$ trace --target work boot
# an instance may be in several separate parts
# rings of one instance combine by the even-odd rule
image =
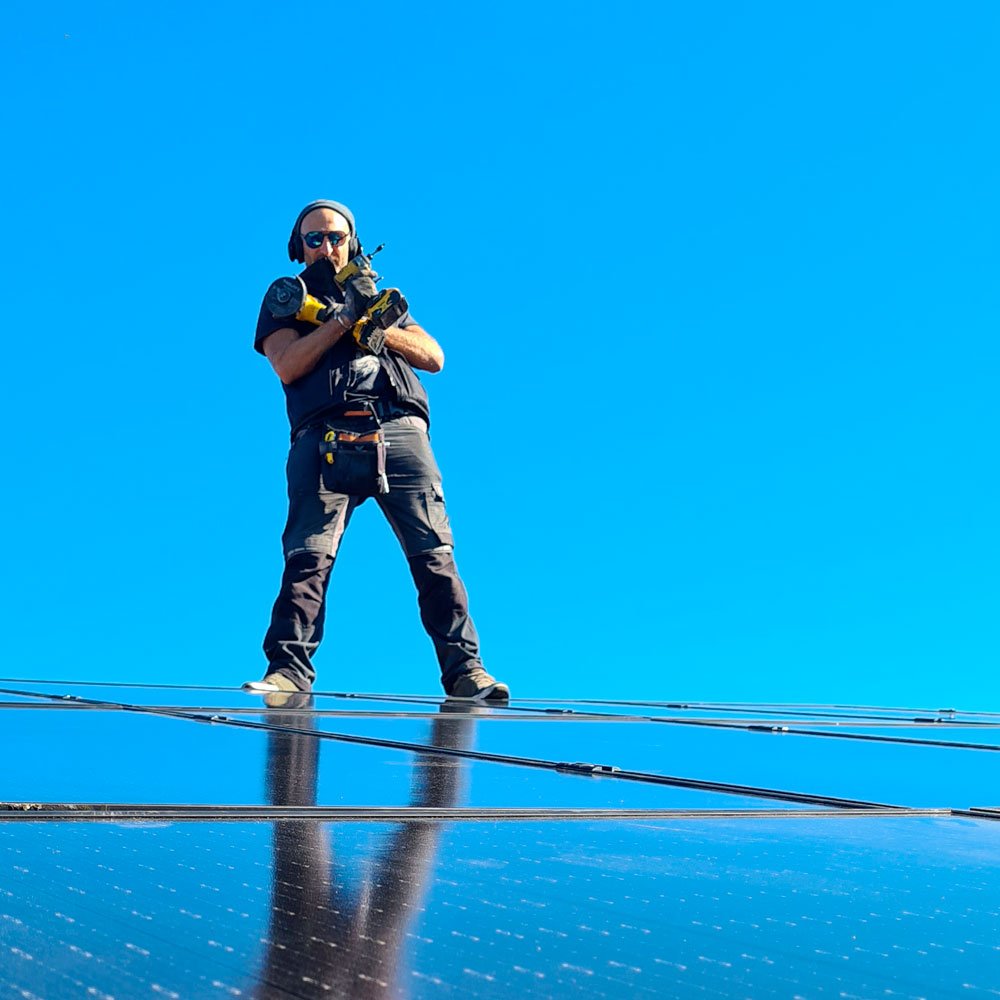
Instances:
[[[274,672],[266,675],[262,680],[246,682],[242,686],[243,691],[254,694],[268,694],[278,692],[297,692],[302,691],[289,676],[280,672]]]
[[[476,667],[454,679],[446,689],[447,698],[454,700],[463,700],[481,702],[507,702],[510,697],[508,685],[498,682],[481,667]]]
[[[292,691],[294,692],[282,691],[263,695],[264,704],[270,708],[295,709],[307,709],[313,707],[314,700],[311,692]]]

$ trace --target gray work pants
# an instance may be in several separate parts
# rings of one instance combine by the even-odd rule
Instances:
[[[434,646],[446,690],[457,677],[480,664],[478,635],[469,613],[467,592],[459,576],[453,556],[453,539],[445,507],[440,474],[431,450],[425,422],[420,417],[404,416],[384,422],[389,493],[378,494],[374,450],[337,453],[331,468],[319,451],[327,426],[309,428],[296,438],[290,451],[287,466],[289,513],[282,539],[286,563],[282,581],[263,646],[269,664],[267,672],[284,672],[301,690],[310,690],[317,676],[311,660],[323,637],[327,584],[341,540],[356,507],[372,496],[387,518],[406,555],[417,591],[422,622]],[[376,427],[363,419],[331,422],[364,434]],[[338,491],[347,482],[352,493]]]

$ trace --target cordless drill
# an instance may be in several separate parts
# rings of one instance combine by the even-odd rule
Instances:
[[[282,277],[272,283],[265,296],[265,305],[275,318],[293,317],[298,320],[321,325],[336,314],[339,305],[333,297],[334,285],[342,294],[348,281],[370,265],[370,259],[383,248],[382,243],[369,255],[359,254],[337,272],[330,258],[321,257],[303,271],[301,275]],[[351,329],[352,336],[362,348],[376,354],[380,353],[384,346],[386,330],[407,312],[408,304],[399,289],[389,288],[381,291],[365,304],[363,313]]]

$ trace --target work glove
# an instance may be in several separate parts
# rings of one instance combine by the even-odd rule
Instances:
[[[369,299],[359,294],[352,283],[353,279],[348,281],[345,291],[345,300],[341,308],[341,315],[344,323],[353,326],[365,313]]]
[[[362,350],[376,355],[382,352],[386,338],[386,331],[371,321],[357,325],[352,329],[352,334],[357,344]]]
[[[318,295],[312,296],[323,303],[324,309],[318,316],[323,322],[327,322],[341,314],[344,307],[334,297],[327,295]]]
[[[377,276],[369,263],[355,275],[348,279],[347,285],[366,303],[372,299],[378,294],[375,282]]]

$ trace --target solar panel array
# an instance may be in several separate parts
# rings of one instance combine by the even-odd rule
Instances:
[[[525,700],[491,708],[414,695],[327,693],[255,696],[224,688],[115,685],[0,679],[0,709],[5,763],[0,825],[0,998],[247,997],[629,997],[996,996],[1000,989],[1000,827],[993,752],[1000,750],[1000,714],[929,708]]]

